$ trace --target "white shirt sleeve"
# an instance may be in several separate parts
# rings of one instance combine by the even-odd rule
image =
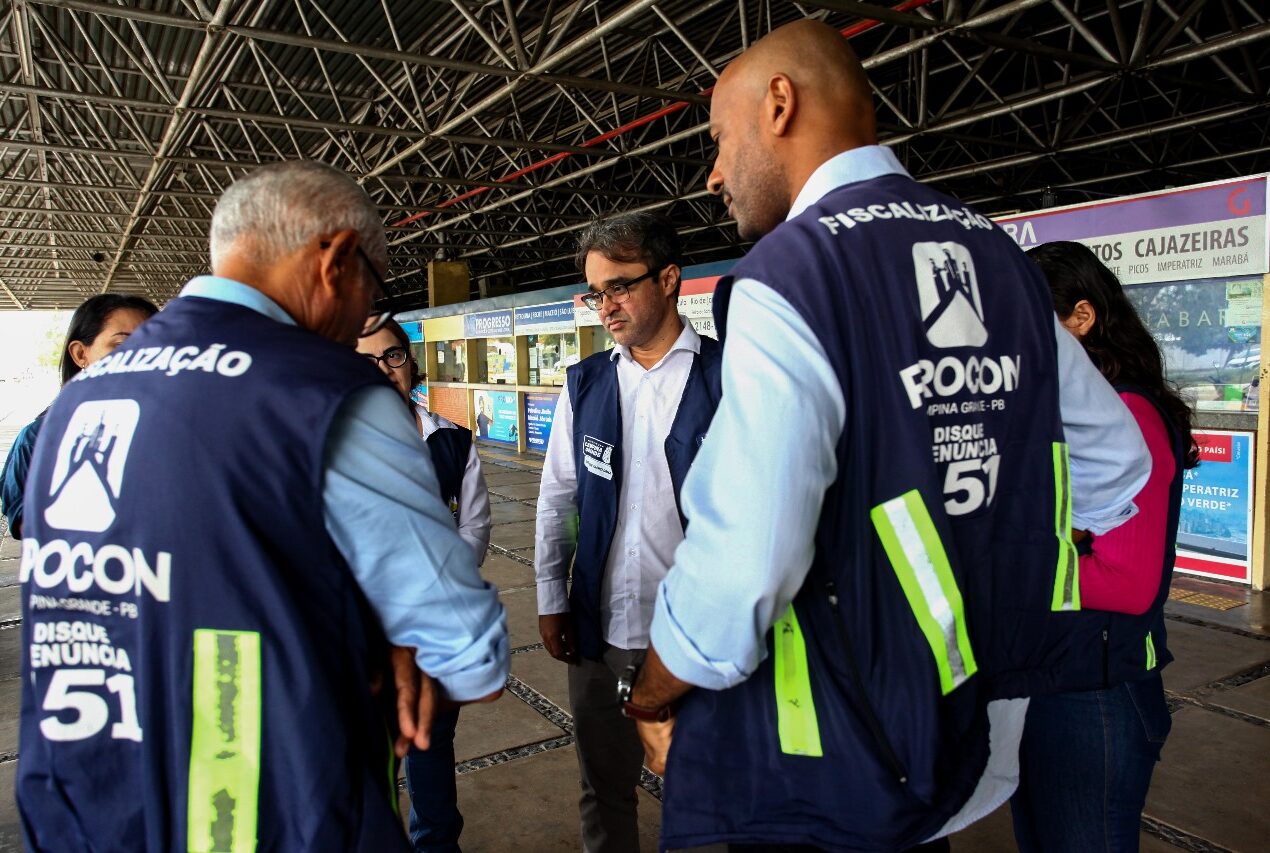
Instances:
[[[1138,511],[1132,500],[1146,483],[1151,471],[1150,454],[1134,418],[1117,393],[1090,360],[1081,345],[1055,318],[1061,420],[1070,456],[1073,528],[1087,530],[1097,535],[1104,534],[1131,518]]]
[[[845,397],[821,345],[804,320],[782,296],[759,282],[743,279],[735,284],[728,311],[728,337],[722,364],[722,400],[683,488],[682,500],[689,523],[686,539],[675,552],[675,564],[659,588],[651,631],[652,642],[670,671],[680,679],[705,688],[724,689],[747,679],[766,656],[765,635],[799,590],[813,561],[815,533],[825,493],[836,477],[836,447],[845,422]],[[756,523],[755,507],[762,507],[762,523]]]
[[[459,535],[473,548],[478,566],[484,563],[491,536],[492,522],[488,490],[483,475],[483,471],[475,441],[472,441],[461,486]]]
[[[566,384],[557,402],[548,442],[538,498],[535,543],[535,567],[539,615],[566,613],[569,609],[567,587],[567,578],[577,542],[576,468],[574,459],[573,426],[573,413]]]

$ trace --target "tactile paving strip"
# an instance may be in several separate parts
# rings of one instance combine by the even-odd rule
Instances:
[[[1178,589],[1171,589],[1168,596],[1169,600],[1217,610],[1224,611],[1243,606],[1247,602],[1221,596]]]

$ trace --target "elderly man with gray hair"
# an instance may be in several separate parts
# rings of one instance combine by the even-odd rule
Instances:
[[[216,207],[211,230],[212,275],[198,277],[124,345],[69,384],[50,411],[31,465],[22,565],[24,663],[18,798],[28,850],[407,850],[396,806],[389,690],[382,689],[391,642],[395,651],[400,752],[408,739],[426,749],[428,710],[441,700],[460,703],[497,698],[509,669],[505,614],[438,496],[436,476],[397,393],[350,345],[381,322],[372,310],[388,258],[381,220],[367,194],[343,173],[314,162],[285,162],[263,167],[230,186]],[[435,678],[414,682],[415,665]]]

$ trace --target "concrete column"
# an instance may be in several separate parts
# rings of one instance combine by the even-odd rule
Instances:
[[[464,261],[431,261],[427,264],[429,287],[429,306],[434,307],[465,302],[469,301],[470,283],[468,264]]]

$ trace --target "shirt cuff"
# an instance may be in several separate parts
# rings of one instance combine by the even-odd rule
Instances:
[[[663,581],[656,598],[654,615],[650,630],[650,642],[667,669],[678,679],[701,688],[717,690],[727,689],[743,682],[751,674],[742,671],[730,661],[711,661],[703,655],[676,620],[667,599],[666,588]]]
[[[1131,502],[1116,513],[1097,516],[1087,515],[1081,515],[1073,512],[1072,519],[1072,527],[1076,530],[1086,530],[1095,535],[1104,535],[1123,524],[1136,515],[1138,511],[1137,505]]]
[[[569,612],[570,608],[568,599],[567,584],[564,579],[538,581],[537,586],[538,615],[549,615]]]
[[[483,698],[505,687],[510,670],[510,656],[507,633],[505,629],[505,612],[499,619],[504,629],[496,641],[492,643],[485,659],[460,671],[434,677],[444,690],[447,697],[455,701],[468,702]]]

